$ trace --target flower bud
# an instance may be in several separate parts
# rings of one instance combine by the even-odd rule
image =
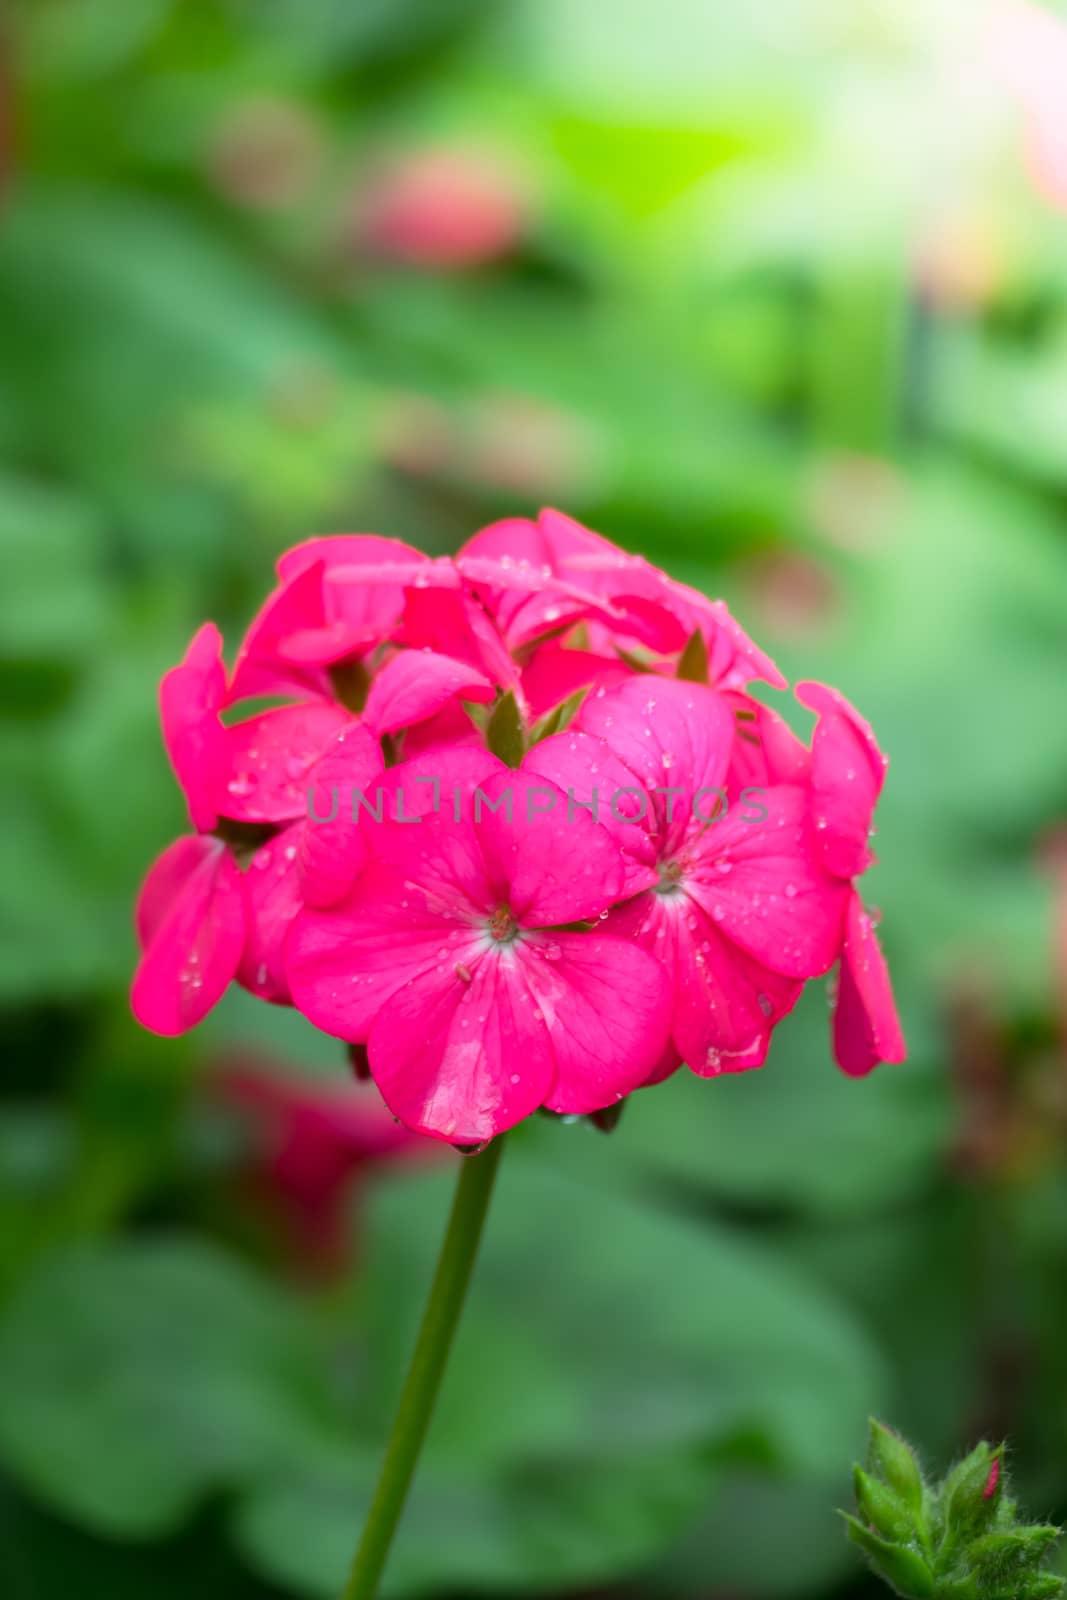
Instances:
[[[1021,1524],[1015,1502],[1008,1496],[1003,1448],[981,1443],[935,1488],[925,1485],[912,1449],[898,1435],[872,1419],[867,1470],[854,1468],[855,1493],[862,1520],[846,1517],[850,1539],[861,1547],[874,1570],[904,1600],[1055,1600],[1064,1591],[1064,1580],[1040,1568],[1061,1534],[1054,1526]]]
[[[1002,1496],[1003,1486],[1003,1446],[994,1451],[983,1441],[949,1474],[942,1491],[942,1504],[945,1521],[945,1542],[958,1546],[968,1542],[992,1526]]]

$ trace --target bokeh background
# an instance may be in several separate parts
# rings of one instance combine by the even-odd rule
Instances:
[[[680,1076],[634,1100],[614,1135],[537,1120],[511,1143],[469,1312],[389,1579],[390,1596],[660,1596],[672,1600],[797,1600],[870,1594],[835,1516],[872,1410],[913,1434],[932,1463],[987,1434],[1011,1433],[1019,1485],[1036,1514],[1067,1520],[1067,938],[1057,942],[1067,864],[1067,27],[1053,7],[914,0],[28,0],[6,10],[0,83],[0,750],[10,782],[0,830],[0,978],[6,1037],[0,1086],[0,1587],[12,1600],[331,1597],[352,1548],[443,1219],[452,1155],[407,1142],[307,1024],[236,992],[192,1037],[166,1043],[137,1031],[127,1011],[132,903],[143,868],[183,821],[156,727],[156,681],[206,616],[237,638],[281,549],[315,531],[378,530],[445,552],[490,519],[554,503],[728,602],[788,673],[834,682],[870,716],[891,759],[872,885],[912,1047],[909,1064],[851,1083],[832,1067],[821,992],[782,1027],[764,1071],[713,1083]]]

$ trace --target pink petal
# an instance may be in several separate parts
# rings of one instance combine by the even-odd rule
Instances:
[[[351,715],[341,707],[324,701],[310,701],[276,708],[225,729],[225,773],[215,795],[219,813],[242,822],[272,822],[293,820],[304,814],[309,773],[332,738],[352,721]]]
[[[373,1021],[391,995],[403,984],[441,967],[455,976],[455,966],[468,967],[486,943],[468,903],[453,889],[447,902],[429,890],[414,887],[404,873],[386,864],[371,861],[345,903],[326,911],[307,909],[299,913],[288,937],[286,966],[293,1002],[318,1029],[353,1042],[366,1042]]]
[[[806,817],[807,795],[800,788],[780,786],[762,791],[757,805],[765,814],[735,806],[686,845],[684,883],[690,895],[701,905],[720,932],[768,968],[793,978],[807,978],[826,972],[836,958],[842,936],[846,896],[841,882],[825,873],[813,857]]]
[[[477,556],[458,556],[458,570],[486,605],[513,652],[543,636],[564,631],[580,620],[591,619],[629,634],[633,632],[633,620],[626,606],[552,574],[548,568],[533,568],[525,562],[499,561]],[[653,613],[652,640],[659,644],[662,618]],[[639,606],[642,617],[647,608]]]
[[[552,553],[551,560],[556,575],[595,597],[610,610],[617,631],[657,652],[668,653],[681,649],[687,636],[685,628],[673,612],[667,575],[644,559],[622,549],[558,511],[546,507],[538,516],[538,525]]]
[[[404,642],[413,649],[429,649],[473,667],[500,687],[519,690],[519,672],[500,634],[482,605],[468,593],[433,586],[413,587],[406,592],[403,631]]]
[[[672,1034],[674,1045],[684,1061],[701,1076],[740,1068],[728,1063],[734,1056],[742,1063],[774,1025],[796,1003],[802,984],[763,967],[723,936],[713,917],[683,891],[670,895],[646,893],[616,909],[606,925],[609,932],[635,942],[657,957],[667,970],[673,983]]]
[[[146,949],[160,929],[174,902],[182,892],[187,881],[206,860],[215,861],[220,847],[218,841],[199,835],[185,835],[176,840],[158,856],[142,882],[135,907],[135,925],[139,944],[142,950]]]
[[[432,717],[456,698],[483,703],[493,700],[495,687],[483,674],[467,664],[428,650],[407,650],[398,653],[385,663],[372,682],[365,709],[366,720],[380,736]]]
[[[166,673],[160,685],[160,704],[164,743],[179,783],[187,799],[191,822],[201,832],[211,831],[218,820],[211,798],[220,765],[223,733],[219,712],[226,694],[226,680],[222,657],[222,638],[215,624],[207,623],[197,631],[180,665]]]
[[[616,657],[598,655],[588,651],[571,648],[554,639],[536,648],[522,675],[522,685],[533,718],[540,719],[580,689],[592,686],[610,687],[632,676],[632,670]]]
[[[703,1067],[693,1069],[699,1076],[708,1077],[757,1069],[765,1064],[773,1032],[769,1029],[745,1050],[710,1052]],[[787,1012],[795,1000],[784,1008]],[[799,996],[799,986],[795,992]]]
[[[621,895],[625,867],[620,850],[610,833],[585,810],[575,807],[569,815],[567,795],[551,782],[520,772],[504,771],[481,786],[490,803],[500,804],[500,810],[485,811],[473,831],[487,869],[487,882],[499,890],[522,927],[554,926],[598,917]],[[510,795],[510,818],[505,801]]]
[[[650,831],[654,825],[652,808],[638,779],[604,741],[584,732],[569,730],[538,742],[524,758],[522,772],[547,780],[566,796],[568,814],[580,806],[593,806],[595,789],[596,820],[610,833],[622,855],[625,875],[620,895],[629,896],[656,883],[657,844]],[[645,798],[641,801],[631,791],[636,789]]]
[[[398,542],[371,536],[353,535],[311,540],[284,555],[279,562],[280,583],[252,624],[237,663],[230,699],[277,692],[331,694],[326,668],[346,658],[364,656],[375,643],[390,637],[402,613],[405,584],[432,564],[427,557]]]
[[[408,729],[404,736],[403,750],[406,758],[435,755],[453,750],[469,748],[484,751],[485,747],[482,733],[473,723],[468,713],[460,703],[452,702],[436,715]]]
[[[372,534],[342,534],[315,537],[287,550],[278,558],[276,571],[283,582],[289,582],[311,567],[319,563],[326,569],[341,566],[380,565],[389,562],[424,562],[430,560],[424,553],[402,541]]]
[[[588,933],[526,934],[515,948],[530,994],[549,1034],[556,1065],[556,1081],[545,1102],[550,1109],[565,1114],[582,1114],[610,1106],[644,1083],[661,1058],[668,1041],[671,1022],[671,983],[662,965],[638,946],[620,939]]]
[[[459,1144],[480,1144],[522,1120],[543,1104],[552,1087],[556,1069],[548,1029],[531,1002],[523,965],[513,956],[514,945],[469,955],[462,977],[449,960],[395,990],[370,1029],[369,1053],[372,1075],[391,1110],[412,1130]]]
[[[244,875],[248,928],[244,950],[237,974],[238,981],[253,994],[272,1002],[288,1002],[290,997],[284,962],[285,943],[290,928],[302,904],[298,863],[298,844],[301,828],[299,824],[284,830],[255,852]]]
[[[438,752],[399,765],[385,775],[380,821],[368,817],[363,826],[372,857],[403,875],[410,893],[421,896],[443,916],[485,919],[508,900],[508,869],[487,854],[486,839],[492,821],[491,806],[507,804],[498,794],[515,775],[483,747]]]
[[[368,626],[351,625],[343,621],[328,622],[321,627],[303,628],[285,636],[278,644],[278,658],[293,668],[313,670],[333,666],[343,661],[363,658],[383,641],[383,630],[378,625]]]
[[[668,583],[671,608],[686,631],[687,638],[698,628],[704,639],[708,654],[710,684],[724,691],[744,689],[752,681],[763,681],[778,689],[786,688],[786,680],[772,659],[755,644],[730,613],[724,601],[709,598],[697,590],[671,579]]]
[[[693,805],[701,790],[722,789],[735,737],[735,719],[724,697],[704,685],[643,675],[602,693],[598,691],[584,701],[574,726],[604,740],[636,775],[649,791],[676,789],[674,797],[662,791],[654,800],[662,853],[671,854],[693,828]],[[716,798],[709,794],[698,802],[706,814],[712,814]]]
[[[676,1072],[684,1063],[672,1039],[669,1039],[658,1061],[644,1082],[644,1087],[651,1087],[666,1080]]]
[[[329,687],[325,674],[315,668],[294,663],[285,657],[284,648],[290,638],[323,628],[326,622],[323,597],[323,567],[318,563],[300,570],[273,591],[250,625],[237,657],[227,703],[232,704],[247,697],[278,694],[328,693]]]
[[[302,894],[308,905],[323,907],[340,902],[351,890],[367,860],[367,848],[359,820],[364,814],[356,797],[362,793],[374,805],[376,788],[384,774],[381,749],[366,724],[352,718],[326,745],[306,776],[307,814],[299,825],[297,848]]]
[[[627,638],[666,652],[684,645],[685,633],[662,600],[666,577],[642,558],[628,553],[560,513],[546,509],[535,523],[515,518],[491,526],[470,540],[456,559],[463,572],[486,589],[489,606],[513,648],[584,617],[597,620]]]
[[[176,1036],[195,1026],[218,1001],[237,971],[247,930],[243,880],[224,844],[207,837],[193,841],[179,840],[156,861],[143,886],[138,911],[138,923],[147,943],[133,983],[130,999],[134,1015],[143,1026],[165,1036]]]
[[[416,560],[400,558],[354,565],[346,564],[330,567],[325,574],[323,589],[327,618],[355,629],[376,630],[382,638],[391,638],[396,634],[404,612],[408,587],[426,587],[447,591],[460,589],[460,580],[452,562],[447,558],[432,559],[422,555]]]
[[[833,1023],[834,1057],[842,1070],[853,1077],[866,1075],[880,1062],[899,1063],[906,1059],[906,1046],[896,1009],[888,969],[870,916],[864,908],[858,894],[852,892],[849,902],[845,937]]]
[[[508,560],[520,565],[524,563],[534,570],[550,569],[554,553],[537,523],[528,518],[507,518],[489,525],[471,537],[458,553],[457,562],[467,558],[484,558],[497,561]]]
[[[740,692],[724,696],[733,710],[737,724],[737,736],[733,750],[727,783],[731,791],[780,784],[805,784],[810,781],[811,751],[793,732],[778,713]]]
[[[816,853],[827,870],[842,878],[851,878],[864,872],[872,859],[868,843],[874,810],[884,782],[887,763],[868,724],[839,692],[816,683],[798,683],[797,696],[801,703],[818,714],[812,749],[811,813],[816,833]]]

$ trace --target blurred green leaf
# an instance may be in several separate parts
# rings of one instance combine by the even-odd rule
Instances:
[[[45,1262],[8,1305],[0,1329],[0,1361],[11,1387],[0,1420],[0,1451],[7,1466],[40,1496],[87,1526],[112,1535],[145,1537],[175,1529],[207,1492],[281,1467],[308,1434],[307,1399],[316,1369],[300,1314],[279,1293],[203,1243],[158,1238],[146,1242],[76,1250]]]

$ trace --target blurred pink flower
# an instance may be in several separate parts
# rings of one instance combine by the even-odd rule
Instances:
[[[825,632],[836,620],[840,610],[837,586],[829,567],[804,552],[776,550],[753,558],[747,565],[746,573],[757,613],[767,628],[783,639],[804,640]]]
[[[1044,7],[1024,0],[1003,0],[992,8],[986,31],[986,49],[989,71],[1016,101],[1023,114],[1027,159],[1034,184],[1052,206],[1067,208],[1067,22]]]
[[[526,187],[518,173],[498,157],[462,147],[430,147],[390,158],[356,190],[345,232],[351,249],[423,268],[462,269],[490,262],[514,249],[528,223],[529,202]]]
[[[399,1126],[371,1086],[317,1080],[251,1056],[237,1055],[227,1058],[211,1076],[211,1086],[224,1103],[239,1111],[253,1133],[252,1179],[282,1224],[296,1264],[318,1276],[341,1268],[349,1257],[352,1203],[367,1180],[384,1167],[430,1160],[439,1147]]]

